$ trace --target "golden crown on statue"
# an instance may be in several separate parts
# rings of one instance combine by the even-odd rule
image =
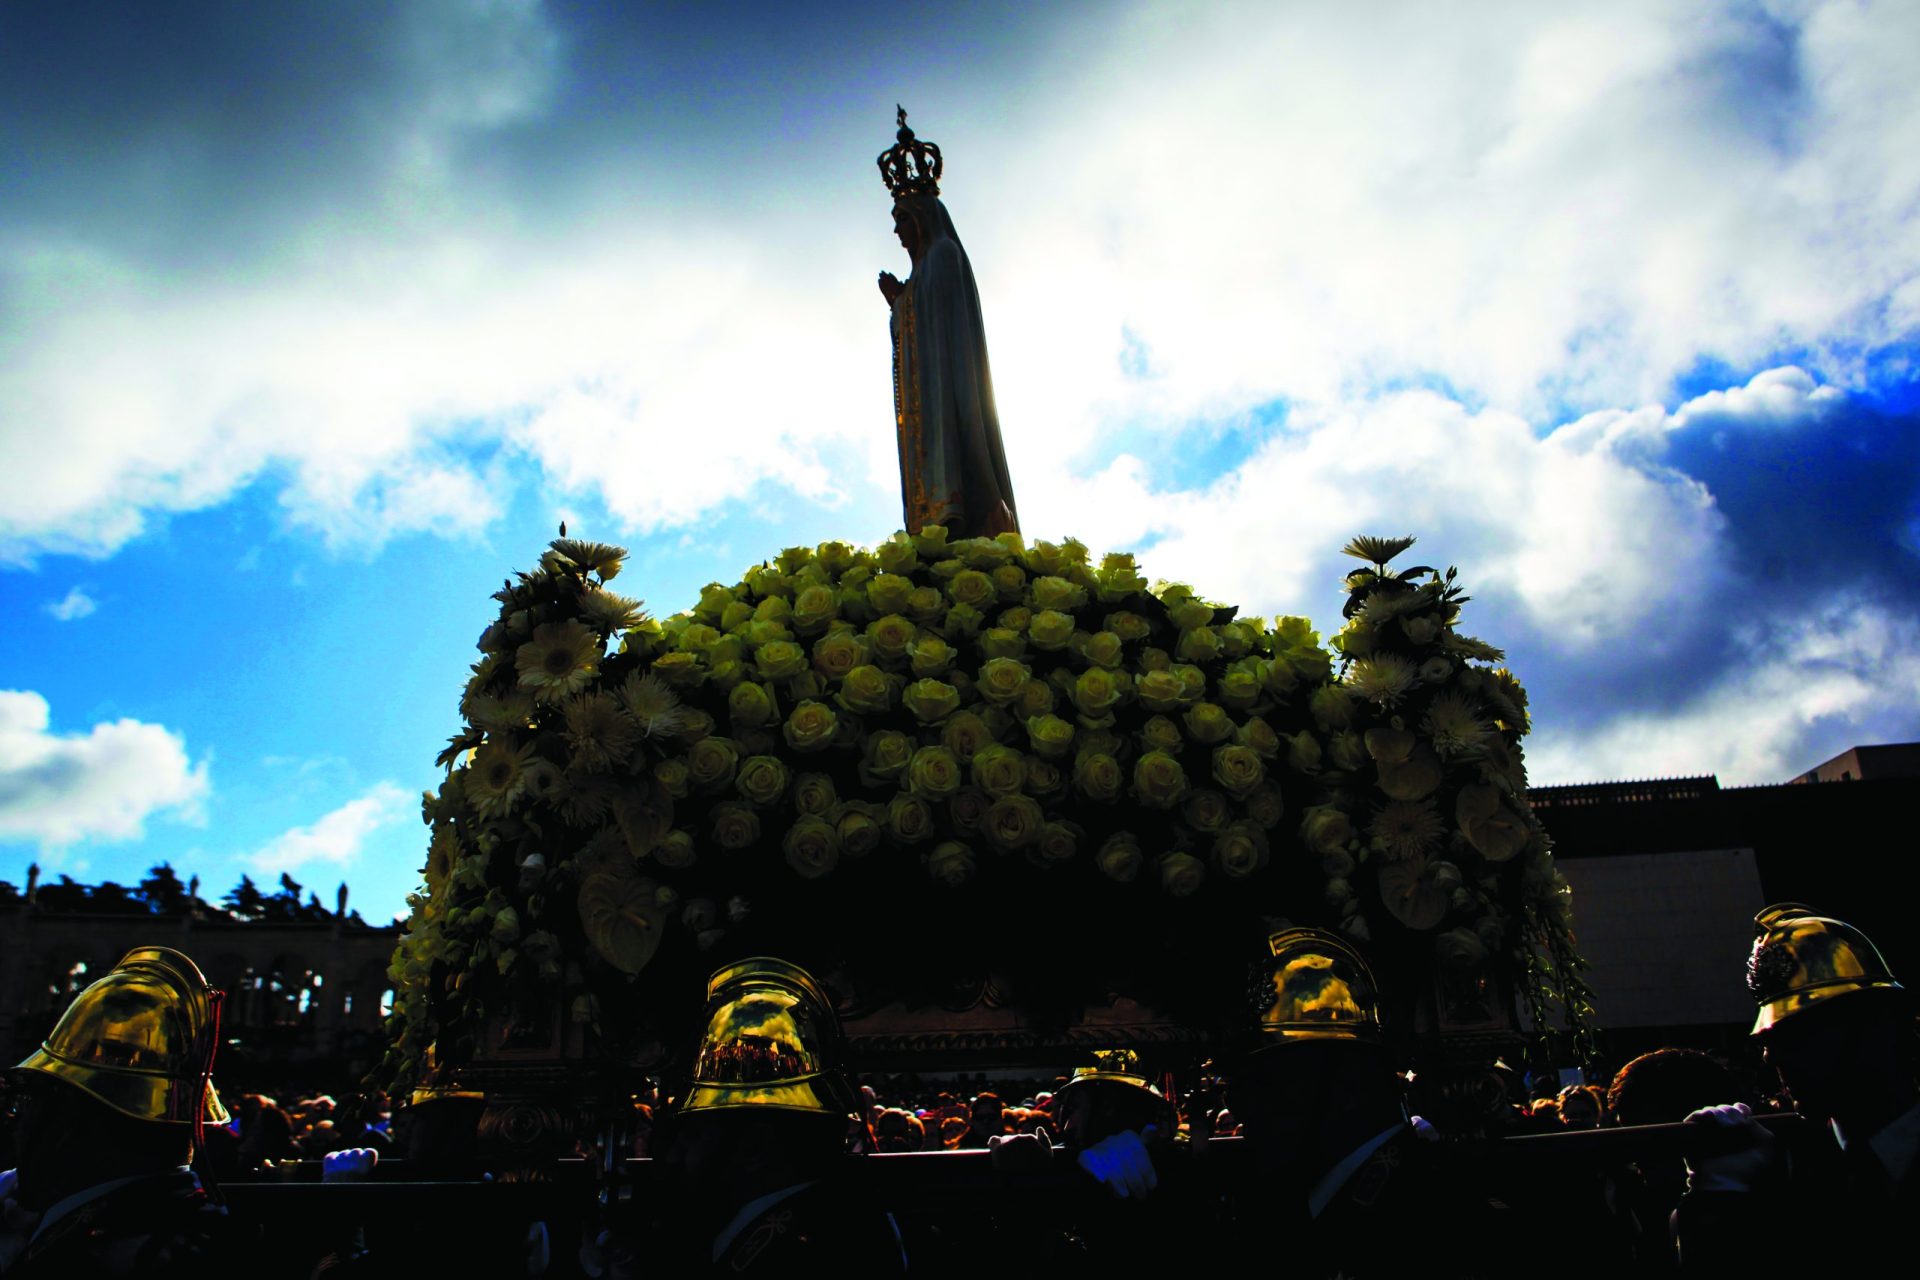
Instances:
[[[876,157],[884,184],[896,200],[913,195],[939,195],[938,181],[942,173],[943,164],[939,147],[933,143],[919,140],[906,123],[906,111],[897,104],[897,143]]]

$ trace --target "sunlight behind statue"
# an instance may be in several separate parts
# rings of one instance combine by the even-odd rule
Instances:
[[[942,164],[938,146],[916,139],[899,109],[897,143],[877,159],[884,181],[894,198],[894,230],[911,257],[912,271],[904,284],[888,271],[880,273],[879,286],[891,309],[897,435],[905,528],[915,532],[930,524],[945,525],[956,538],[1018,531],[1017,511],[998,423],[980,305],[970,264],[937,190]]]

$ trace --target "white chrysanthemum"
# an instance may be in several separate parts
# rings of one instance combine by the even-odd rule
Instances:
[[[1491,725],[1477,716],[1475,706],[1468,698],[1448,690],[1436,696],[1422,722],[1422,729],[1436,751],[1443,757],[1449,757],[1474,750],[1484,744],[1492,730]]]
[[[1399,801],[1384,806],[1377,814],[1367,831],[1376,847],[1389,857],[1395,859],[1423,857],[1434,851],[1445,833],[1444,825],[1432,802],[1427,800],[1416,802]]]
[[[566,738],[573,753],[573,766],[588,772],[601,772],[626,761],[638,736],[637,726],[612,695],[601,690],[572,697],[565,705]]]
[[[1412,664],[1397,655],[1386,653],[1362,657],[1355,660],[1348,671],[1345,680],[1347,687],[1359,696],[1382,706],[1393,706],[1417,682],[1417,673]]]
[[[638,624],[648,616],[640,602],[596,587],[588,587],[578,594],[578,604],[582,613],[592,625],[609,632],[622,632]]]
[[[686,722],[686,713],[678,697],[667,683],[656,674],[629,675],[619,691],[619,698],[643,737],[671,736],[679,731]]]
[[[1449,632],[1442,640],[1443,650],[1450,654],[1464,659],[1487,662],[1496,662],[1504,660],[1504,651],[1492,645],[1473,637]]]

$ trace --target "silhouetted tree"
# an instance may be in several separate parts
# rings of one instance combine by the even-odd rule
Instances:
[[[70,875],[62,874],[56,882],[39,885],[36,900],[41,910],[49,912],[84,912],[88,905],[87,888],[72,879]]]
[[[233,914],[244,920],[256,920],[267,916],[268,900],[249,876],[243,874],[241,881],[224,897],[223,903]]]
[[[104,914],[145,914],[150,909],[137,892],[109,879],[93,887],[88,895],[88,906],[91,911]]]
[[[164,862],[150,868],[147,877],[140,882],[139,890],[150,911],[162,914],[184,914],[190,906],[189,893],[168,862]]]

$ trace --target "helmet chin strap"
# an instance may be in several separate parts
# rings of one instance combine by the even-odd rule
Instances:
[[[209,994],[210,1012],[207,1044],[203,1055],[198,1085],[194,1096],[193,1141],[196,1154],[202,1147],[208,1094],[211,1088],[212,1068],[221,1038],[221,1015],[226,992],[214,988]]]

